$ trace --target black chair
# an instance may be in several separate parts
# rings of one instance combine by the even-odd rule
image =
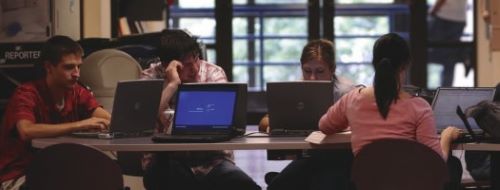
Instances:
[[[69,189],[76,190],[113,190],[124,189],[124,183],[120,168],[116,162],[100,151],[90,147],[80,144],[64,143],[50,146],[37,153],[33,161],[26,171],[26,178],[25,189],[34,190],[44,190],[48,189],[55,190],[65,190]]]
[[[357,190],[427,190],[442,190],[449,177],[447,166],[442,157],[429,147],[414,141],[393,139],[387,139],[374,142],[365,146],[356,156],[353,163],[351,177]]]
[[[84,54],[84,58],[91,54],[92,53],[99,50],[109,48],[112,46],[112,42],[111,39],[107,38],[85,38],[78,41],[78,42],[81,46],[83,48]]]
[[[141,162],[145,153],[143,152],[126,152],[118,151],[116,154],[116,161],[122,170],[123,175],[138,176],[142,177],[144,173]]]

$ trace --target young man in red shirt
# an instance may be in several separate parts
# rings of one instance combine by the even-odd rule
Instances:
[[[0,130],[0,189],[18,189],[24,182],[24,171],[33,158],[35,152],[31,145],[31,139],[61,136],[79,130],[102,130],[107,128],[111,115],[102,108],[89,91],[77,83],[82,62],[83,51],[79,44],[66,36],[54,36],[48,40],[42,51],[41,64],[43,64],[44,76],[37,80],[23,84],[16,89],[8,103]]]

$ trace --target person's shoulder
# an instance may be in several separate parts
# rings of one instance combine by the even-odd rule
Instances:
[[[205,67],[209,69],[216,70],[224,70],[221,67],[213,63],[211,63],[205,60],[201,59],[200,60],[200,65],[201,67]]]
[[[409,101],[418,106],[426,107],[430,107],[429,103],[424,99],[422,97],[412,96],[409,98],[408,99]]]
[[[85,93],[92,94],[91,89],[88,87],[82,85],[84,84],[78,84],[78,83],[74,85],[73,89],[79,94]]]
[[[355,89],[357,89],[361,87],[365,87],[365,85],[361,84],[356,84],[352,81],[351,80],[344,77],[338,76],[335,85],[335,91],[340,94],[342,95],[347,93]]]
[[[357,87],[352,81],[344,77],[338,76],[334,86],[334,100],[337,100]]]
[[[39,80],[37,81],[31,81],[24,83],[17,87],[15,92],[17,96],[18,95],[17,93],[35,92],[38,92],[38,88],[42,87],[44,85],[40,84],[43,82]]]
[[[40,97],[41,91],[40,93],[40,88],[44,88],[42,84],[36,84],[41,82],[36,81],[29,81],[18,86],[15,90],[10,96],[9,100],[10,104],[17,104],[21,102],[31,102]]]
[[[428,102],[424,99],[420,97],[413,96],[405,100],[411,104],[406,107],[413,109],[415,113],[419,114],[426,113],[432,113],[432,109]]]
[[[362,98],[366,95],[364,95],[364,91],[366,91],[366,87],[362,85],[360,86],[353,86],[353,87],[350,91],[346,92],[344,96],[342,96],[342,98],[354,100],[355,99]]]
[[[204,60],[200,60],[200,71],[199,73],[201,77],[206,79],[201,81],[212,82],[227,82],[227,77],[224,71],[220,66],[210,63],[209,62]]]

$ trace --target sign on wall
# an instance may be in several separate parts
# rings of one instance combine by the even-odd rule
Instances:
[[[43,41],[38,43],[4,43],[0,44],[0,65],[25,64],[34,64],[39,62],[41,57],[41,50],[43,45]]]

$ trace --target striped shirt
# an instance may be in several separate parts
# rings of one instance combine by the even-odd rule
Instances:
[[[209,63],[205,60],[199,59],[198,62],[200,65],[200,67],[196,81],[201,83],[208,82],[227,82],[227,78],[225,73],[223,69],[220,67],[214,64]],[[165,79],[166,74],[165,69],[166,71],[166,67],[161,64],[161,62],[157,62],[159,63],[154,63],[150,65],[150,68],[143,70],[141,74],[141,79]],[[166,83],[168,83],[167,80]]]

